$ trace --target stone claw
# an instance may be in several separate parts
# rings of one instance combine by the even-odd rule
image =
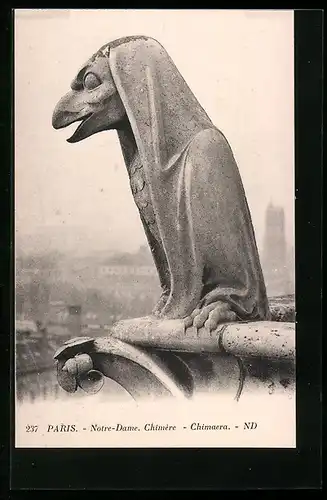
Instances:
[[[185,329],[194,326],[198,330],[203,327],[207,329],[211,332],[217,328],[219,324],[227,322],[232,322],[237,320],[237,314],[230,310],[230,305],[227,303],[218,301],[211,304],[204,306],[201,308],[197,307],[192,313],[192,314],[184,319],[184,323]]]

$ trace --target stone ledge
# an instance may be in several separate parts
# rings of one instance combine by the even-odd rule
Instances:
[[[228,394],[237,400],[244,395],[258,391],[270,394],[282,394],[286,397],[293,397],[295,389],[295,323],[269,322],[228,323],[211,332],[203,328],[198,331],[194,328],[185,329],[183,320],[161,320],[151,317],[145,317],[121,321],[115,324],[110,335],[102,338],[79,337],[66,342],[55,354],[59,385],[68,392],[75,392],[79,387],[91,394],[100,390],[106,377],[121,385],[133,399],[163,397],[189,398],[204,393]]]
[[[211,353],[220,352],[226,352],[241,357],[261,357],[271,359],[295,360],[295,323],[267,321],[227,323],[220,326],[217,330],[210,332],[204,328],[197,331],[193,326],[185,331],[183,320],[160,320],[148,317],[134,319],[123,320],[113,325],[111,335],[127,343],[136,345],[164,350],[198,353],[205,352]]]

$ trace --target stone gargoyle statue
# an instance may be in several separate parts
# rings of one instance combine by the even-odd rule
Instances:
[[[270,311],[251,218],[241,178],[230,146],[224,135],[212,122],[192,92],[162,45],[152,38],[144,36],[130,36],[110,42],[98,50],[77,73],[71,84],[71,89],[56,105],[52,120],[53,128],[58,129],[80,122],[68,143],[76,143],[102,131],[116,129],[129,176],[131,188],[159,275],[162,294],[151,316],[159,321],[182,320],[185,332],[196,330],[196,342],[201,345],[203,332],[214,332],[219,325],[233,322],[270,321]],[[171,341],[176,328],[172,328],[169,337]]]
[[[206,320],[210,329],[214,329],[219,322],[235,320],[265,320],[269,316],[268,302],[250,215],[239,172],[230,147],[224,136],[213,124],[193,94],[164,48],[155,40],[141,35],[120,39],[105,45],[79,70],[71,85],[71,91],[58,102],[53,115],[53,128],[60,129],[80,120],[79,126],[68,142],[75,143],[101,131],[113,129],[117,130],[130,181],[132,191],[158,271],[162,288],[162,296],[153,313],[163,318],[186,318],[187,325],[203,326]]]

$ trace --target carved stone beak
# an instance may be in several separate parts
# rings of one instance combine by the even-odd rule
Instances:
[[[63,96],[57,104],[54,110],[52,118],[52,125],[54,129],[60,129],[65,127],[79,120],[86,118],[85,113],[84,106],[80,106],[76,99],[74,99],[74,92],[70,92]]]
[[[92,116],[92,112],[87,112],[85,104],[77,98],[76,93],[77,92],[71,91],[61,98],[54,110],[52,118],[52,125],[54,129],[60,129],[68,126],[76,122],[81,121],[81,123],[76,130],[72,137],[66,140],[69,142],[77,142],[88,135],[85,125]]]

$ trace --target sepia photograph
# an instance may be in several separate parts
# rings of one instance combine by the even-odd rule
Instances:
[[[290,10],[217,10],[14,9],[14,156],[15,196],[15,447],[27,448],[296,448],[296,371],[294,105],[294,12]]]

